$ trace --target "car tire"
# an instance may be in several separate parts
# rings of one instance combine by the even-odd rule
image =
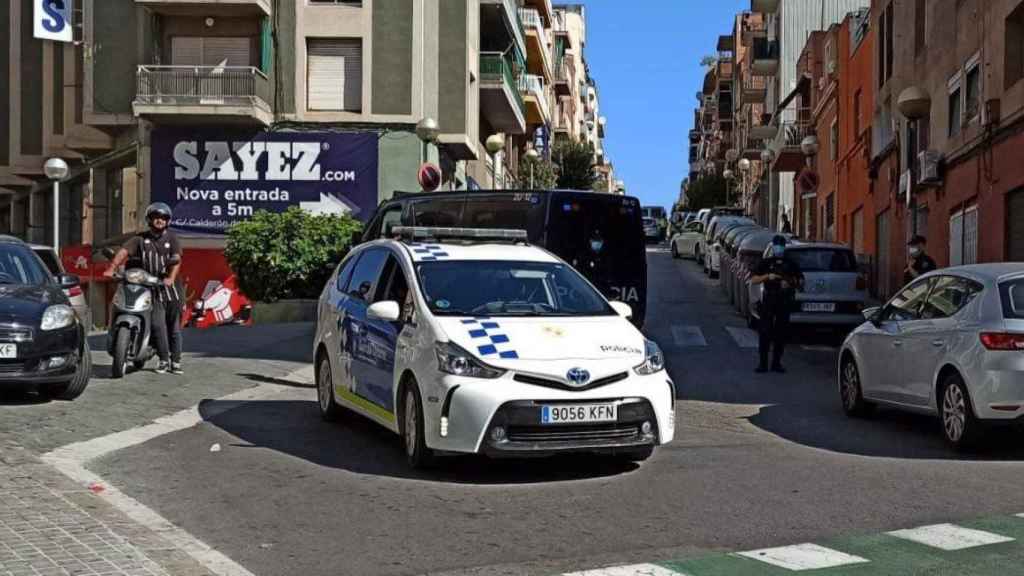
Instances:
[[[675,243],[673,242],[672,241],[670,249],[671,253],[673,259],[678,259],[680,256],[677,248]]]
[[[91,352],[87,340],[85,340],[79,365],[73,378],[68,382],[50,386],[47,391],[48,396],[53,399],[66,400],[73,400],[78,397],[84,392],[90,381],[92,370]]]
[[[859,372],[856,362],[853,358],[847,357],[842,361],[839,377],[839,387],[840,397],[844,412],[849,417],[863,417],[869,415],[875,406],[864,400]]]
[[[342,407],[335,401],[332,388],[333,380],[329,359],[325,355],[321,355],[317,365],[316,379],[318,395],[318,405],[321,417],[324,421],[331,422],[339,420],[341,416]]]
[[[618,453],[617,456],[620,460],[631,462],[641,462],[647,460],[653,454],[654,448],[649,446],[644,448],[634,449]]]
[[[433,451],[427,447],[425,440],[425,431],[422,402],[419,394],[418,387],[414,381],[410,381],[403,387],[402,404],[402,410],[400,416],[400,431],[407,460],[410,466],[415,469],[422,469],[430,467],[434,461]]]
[[[938,401],[940,418],[943,436],[946,442],[955,449],[961,451],[969,450],[975,447],[983,434],[982,423],[975,417],[969,393],[963,379],[958,373],[952,373],[943,380]]]
[[[695,244],[694,247],[693,252],[693,256],[695,263],[701,261],[701,255],[699,245]]]
[[[115,336],[112,358],[113,358],[111,373],[112,378],[117,379],[124,377],[127,370],[128,360],[128,349],[130,342],[130,332],[127,327],[122,326],[117,329]]]

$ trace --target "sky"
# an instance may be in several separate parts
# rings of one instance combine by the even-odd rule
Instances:
[[[730,32],[735,13],[749,8],[750,0],[584,0],[587,20],[587,43],[585,55],[599,91],[600,114],[607,118],[605,148],[614,166],[616,178],[624,181],[627,195],[639,197],[644,205],[660,205],[669,210],[678,197],[680,183],[688,172],[688,133],[692,126],[696,91],[702,88],[704,71],[699,64],[702,56],[714,54],[718,36]]]

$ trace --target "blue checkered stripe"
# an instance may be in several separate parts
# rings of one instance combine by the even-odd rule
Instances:
[[[419,261],[436,261],[450,256],[441,245],[431,245],[413,244],[411,247],[414,257]]]
[[[499,324],[487,318],[461,320],[466,328],[477,347],[477,352],[483,356],[497,356],[503,359],[519,359],[518,354],[512,345],[508,336],[503,333]]]

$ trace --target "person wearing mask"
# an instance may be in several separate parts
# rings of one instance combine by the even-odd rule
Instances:
[[[918,277],[937,268],[935,261],[925,252],[926,242],[926,238],[920,235],[915,235],[908,244],[908,262],[904,272],[904,284],[908,284]]]
[[[146,272],[162,279],[162,285],[155,288],[152,314],[153,334],[159,360],[156,372],[163,374],[169,372],[179,375],[184,374],[181,362],[182,341],[181,336],[182,291],[176,282],[181,263],[181,248],[177,236],[168,229],[172,214],[170,206],[158,201],[147,208],[145,215],[148,226],[147,230],[129,239],[117,253],[104,275],[109,278],[130,258],[139,262]]]
[[[765,256],[758,265],[751,279],[751,284],[763,284],[762,298],[759,304],[759,364],[754,372],[763,373],[768,371],[769,351],[772,356],[771,371],[779,373],[786,373],[781,363],[785,346],[789,333],[789,317],[795,302],[796,290],[803,285],[803,275],[795,263],[784,258],[787,241],[783,235],[775,235]]]

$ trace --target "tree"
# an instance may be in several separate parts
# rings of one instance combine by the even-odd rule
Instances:
[[[534,160],[524,157],[520,163],[518,174],[518,187],[521,189],[528,189],[547,190],[554,189],[557,183],[557,176],[555,172],[555,165],[541,156]],[[533,184],[531,188],[531,165],[533,169]]]
[[[225,256],[232,270],[237,276],[241,291],[253,300],[267,302],[290,298],[316,298],[337,265],[348,252],[353,234],[362,228],[361,223],[349,216],[312,215],[295,206],[282,213],[257,212],[251,219],[233,224],[228,230]]]
[[[718,62],[718,58],[714,56],[709,55],[705,55],[700,61],[700,65],[705,68],[713,68]]]
[[[570,141],[556,145],[553,151],[553,157],[559,169],[557,184],[558,189],[592,190],[597,179],[594,161],[594,150],[592,145],[583,143]]]
[[[725,205],[727,200],[727,181],[721,176],[717,174],[703,175],[690,182],[686,195],[688,209],[693,211],[712,207]]]

